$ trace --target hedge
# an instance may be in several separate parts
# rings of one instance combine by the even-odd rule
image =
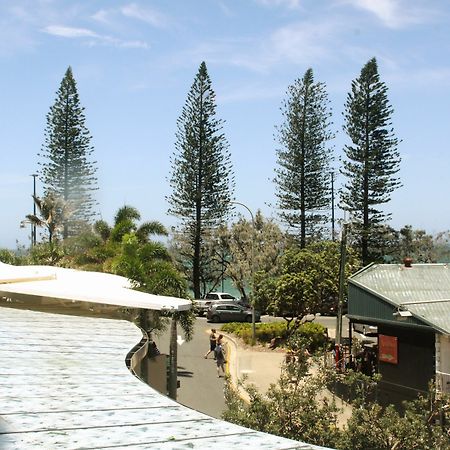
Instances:
[[[301,341],[311,351],[315,351],[326,343],[325,328],[320,324],[312,322],[308,322],[301,325],[295,333],[293,337],[295,341]],[[256,324],[255,335],[256,341],[262,344],[269,343],[272,339],[277,337],[285,339],[287,335],[286,326],[286,322],[272,322],[270,323],[262,323]],[[250,344],[252,336],[252,325],[248,323],[239,323],[233,322],[223,325],[221,328],[222,331],[233,334],[244,340],[245,343]]]

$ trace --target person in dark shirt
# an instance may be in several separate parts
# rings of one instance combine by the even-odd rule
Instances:
[[[215,348],[216,348],[217,340],[216,335],[216,331],[215,329],[211,329],[211,332],[209,338],[209,342],[210,346],[209,351],[205,354],[204,358],[207,359],[208,356],[212,351],[214,355],[214,352]],[[214,357],[214,359],[216,359],[215,356]]]

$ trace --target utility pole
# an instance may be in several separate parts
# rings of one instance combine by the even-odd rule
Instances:
[[[33,180],[33,215],[36,216],[36,204],[35,200],[36,194],[36,180],[37,174],[32,174]],[[31,227],[31,245],[34,246],[36,245],[36,224],[32,222]]]
[[[339,294],[338,303],[337,320],[336,327],[335,350],[335,360],[337,364],[341,359],[342,324],[342,318],[344,297],[345,277],[346,252],[347,230],[348,224],[344,223],[342,228],[342,232],[340,250],[340,258],[339,281]]]
[[[332,241],[335,241],[335,212],[334,203],[335,199],[334,194],[334,172],[331,172],[331,197],[332,215],[331,219],[332,223]]]

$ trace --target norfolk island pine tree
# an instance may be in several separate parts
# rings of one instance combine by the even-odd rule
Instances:
[[[172,160],[172,170],[169,180],[172,192],[167,199],[169,203],[169,213],[179,218],[184,232],[188,235],[191,249],[190,262],[194,295],[198,299],[201,294],[200,276],[202,255],[202,241],[205,231],[219,226],[228,215],[234,190],[234,181],[227,141],[222,131],[223,121],[216,118],[216,107],[215,96],[207,70],[206,63],[202,62],[189,92],[181,114],[177,122],[175,150]]]
[[[91,137],[89,132],[85,125],[84,108],[81,106],[76,84],[71,67],[68,67],[59,88],[55,102],[47,115],[47,123],[45,131],[45,142],[39,155],[42,159],[39,172],[40,178],[44,186],[45,195],[51,194],[62,199],[68,206],[71,212],[70,217],[64,220],[63,235],[64,239],[72,235],[76,235],[81,225],[90,222],[95,215],[94,208],[96,204],[93,195],[93,191],[97,190],[96,163],[90,160],[94,148],[90,145]]]

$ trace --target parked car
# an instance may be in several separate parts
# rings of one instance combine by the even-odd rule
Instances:
[[[194,307],[198,315],[201,316],[206,313],[209,307],[211,306],[212,302],[220,302],[224,303],[237,302],[239,301],[232,295],[227,293],[219,292],[211,292],[206,294],[202,299],[194,300]]]
[[[215,322],[252,322],[252,309],[243,307],[234,302],[228,303],[220,303],[214,302],[209,308],[206,315],[208,321]],[[257,311],[255,311],[255,322],[260,322],[260,313]]]

